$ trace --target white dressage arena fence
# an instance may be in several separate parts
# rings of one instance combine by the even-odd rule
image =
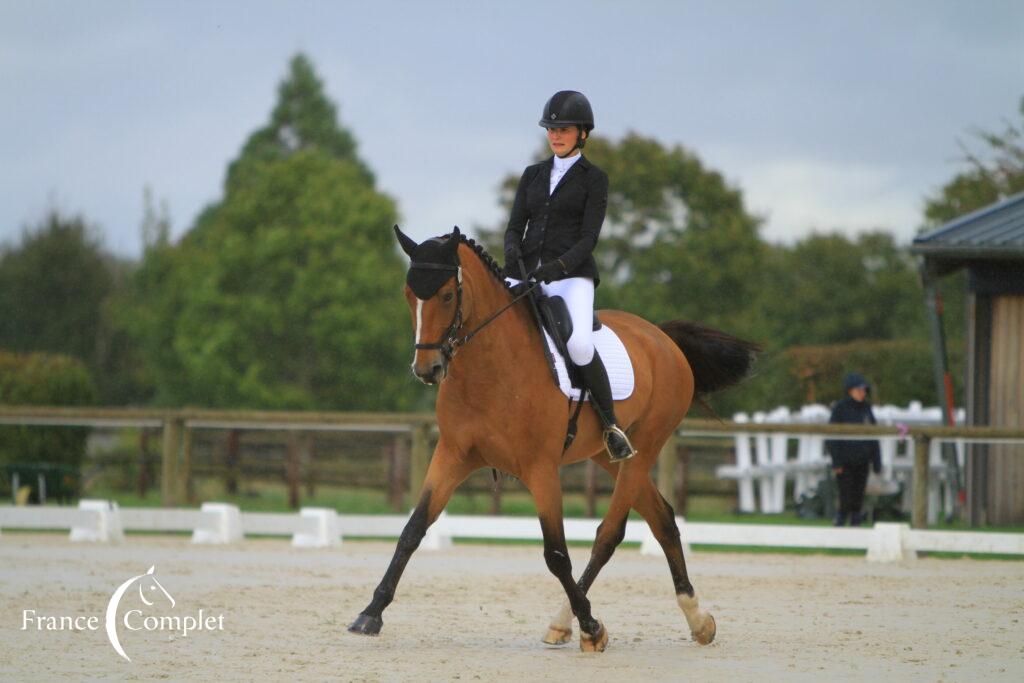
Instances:
[[[343,538],[398,538],[409,517],[404,515],[339,515],[329,508],[303,508],[297,513],[274,513],[240,512],[236,506],[224,503],[205,503],[198,509],[158,508],[121,508],[114,502],[82,499],[78,508],[45,506],[0,506],[0,529],[70,529],[70,540],[108,543],[125,542],[124,531],[191,533],[192,543],[227,544],[240,541],[246,536],[290,536],[295,548],[327,548],[340,546]],[[919,551],[1024,555],[1024,533],[1003,533],[915,530],[904,524],[877,523],[873,527],[857,528],[762,524],[733,524],[692,522],[676,517],[685,544],[798,548],[863,550],[869,561],[889,562],[914,559]],[[450,547],[454,538],[494,540],[542,541],[542,532],[537,518],[458,515],[441,514],[419,546],[424,550],[441,550]],[[624,542],[640,543],[642,555],[662,556],[662,550],[643,521],[627,521]],[[592,542],[600,519],[565,519],[566,540]]]
[[[826,475],[831,462],[825,450],[825,441],[845,439],[868,440],[865,436],[799,434],[799,425],[828,424],[831,410],[824,405],[813,404],[794,411],[781,407],[769,412],[739,413],[733,417],[734,422],[745,424],[793,424],[793,433],[756,433],[738,432],[731,436],[735,442],[735,464],[718,466],[715,473],[720,478],[737,480],[738,508],[742,512],[780,513],[784,511],[787,482],[792,482],[792,495],[795,502],[805,493],[814,491]],[[967,439],[936,439],[929,441],[928,523],[936,523],[940,512],[950,515],[954,510],[957,485],[954,467],[943,458],[942,444],[953,443],[957,465],[962,472]],[[882,465],[880,476],[872,478],[872,486],[884,493],[903,491],[902,508],[910,510],[914,449],[912,440],[900,436],[876,437],[880,446]],[[879,426],[899,426],[942,425],[942,408],[924,407],[917,401],[905,407],[886,405],[872,407]],[[680,436],[722,436],[722,432],[711,434],[682,430]],[[961,408],[956,413],[957,422],[962,425],[964,414]]]

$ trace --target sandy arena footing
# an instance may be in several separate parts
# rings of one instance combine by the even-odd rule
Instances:
[[[693,553],[686,559],[703,604],[717,618],[718,640],[704,648],[692,641],[675,600],[664,560],[640,556],[636,549],[620,549],[590,592],[595,615],[605,623],[611,638],[605,654],[581,654],[576,629],[571,644],[553,648],[539,642],[562,599],[561,589],[545,567],[539,546],[457,544],[453,549],[413,555],[378,638],[350,635],[344,628],[367,603],[391,556],[393,543],[351,542],[330,550],[294,549],[284,540],[248,540],[231,547],[194,546],[182,537],[131,536],[120,546],[73,544],[60,535],[5,534],[0,540],[0,667],[6,680],[45,680],[57,678],[410,681],[441,680],[579,680],[594,681],[751,680],[987,680],[1024,680],[1024,562],[926,559],[903,565],[878,565],[852,556]],[[153,577],[137,579],[143,594],[130,585],[114,609],[115,635],[131,662],[117,654],[105,629],[105,613],[116,588],[154,566]],[[197,616],[201,609],[205,617],[223,615],[223,627],[180,633],[158,617]],[[39,617],[71,617],[79,630],[50,630]],[[583,568],[589,550],[572,549],[575,574]]]

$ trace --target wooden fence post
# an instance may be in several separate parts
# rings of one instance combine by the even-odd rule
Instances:
[[[414,426],[411,431],[411,459],[409,489],[410,493],[410,505],[415,506],[418,502],[418,496],[424,481],[429,461],[430,437],[430,424],[422,423]]]
[[[300,503],[300,450],[297,434],[293,431],[289,431],[286,438],[285,468],[285,477],[289,508],[293,510],[299,509]]]
[[[226,444],[224,478],[224,485],[225,491],[228,496],[235,496],[238,492],[239,451],[240,449],[240,431],[237,429],[231,429],[228,434]]]
[[[191,504],[195,502],[195,496],[191,472],[192,437],[191,430],[183,425],[180,432],[181,437],[181,458],[177,472],[178,502],[185,501]]]
[[[302,469],[305,481],[306,495],[309,499],[314,499],[316,490],[317,476],[315,457],[316,452],[315,447],[316,442],[313,433],[305,433],[300,437]]]
[[[145,498],[152,483],[150,441],[150,431],[144,427],[139,429],[139,457],[138,464],[137,493],[141,500]]]
[[[406,463],[409,457],[409,447],[405,435],[396,434],[392,440],[389,450],[388,496],[389,504],[395,512],[404,512],[404,497],[409,484],[405,481]]]
[[[675,493],[675,483],[677,467],[677,437],[673,433],[665,443],[658,458],[657,479],[657,487],[663,496],[675,510],[678,506]]]
[[[930,437],[924,435],[918,435],[914,441],[915,446],[914,457],[912,510],[912,527],[922,529],[927,527],[928,503],[928,493],[930,472],[929,463]]]
[[[681,468],[681,473],[676,490],[676,498],[674,508],[677,515],[687,516],[690,469],[690,448],[685,445],[680,445],[678,451]]]
[[[161,475],[161,495],[163,505],[167,507],[178,505],[178,460],[180,455],[181,439],[181,434],[183,430],[183,419],[169,417],[164,420],[163,427],[162,462]]]
[[[493,480],[490,514],[496,516],[501,514],[501,503],[503,482],[504,476],[499,472],[496,479]],[[492,478],[495,475],[491,474]]]

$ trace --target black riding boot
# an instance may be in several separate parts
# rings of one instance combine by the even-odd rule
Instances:
[[[595,349],[593,359],[588,365],[578,366],[591,396],[591,402],[605,427],[603,435],[610,461],[615,462],[627,459],[635,455],[635,451],[624,431],[618,426],[614,413],[614,406],[609,382],[606,370],[600,357]]]

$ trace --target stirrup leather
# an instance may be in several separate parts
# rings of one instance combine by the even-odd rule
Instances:
[[[604,442],[609,456],[609,461],[613,463],[629,459],[637,454],[625,432],[615,424],[611,424],[606,427],[603,433]],[[628,450],[627,454],[617,454],[612,450],[610,441],[612,436],[619,436]]]

